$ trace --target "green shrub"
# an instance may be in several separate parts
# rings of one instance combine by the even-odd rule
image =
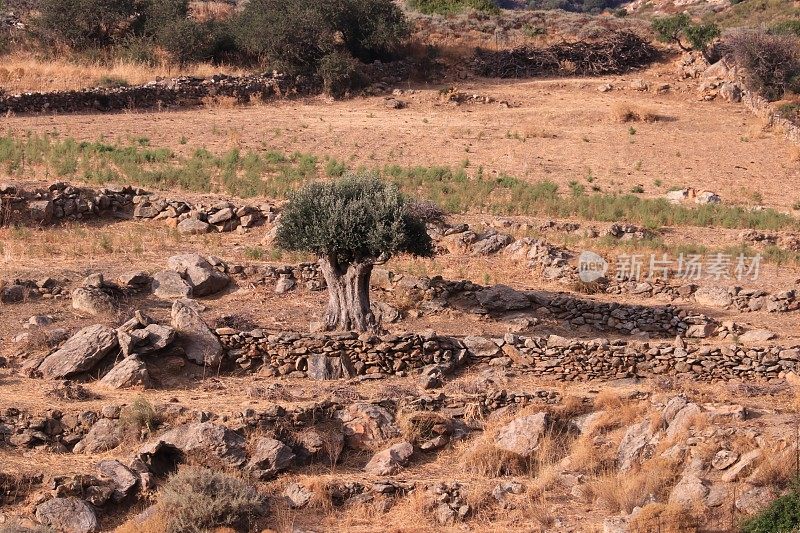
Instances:
[[[796,531],[800,524],[800,496],[796,489],[791,492],[775,500],[764,510],[744,523],[741,528],[741,533],[775,533]]]
[[[116,39],[127,32],[136,14],[136,2],[132,0],[42,0],[39,7],[40,15],[37,21],[37,27],[43,37],[50,41],[79,49],[95,46],[109,45]]]
[[[335,97],[342,97],[349,91],[359,86],[361,82],[361,78],[359,70],[359,62],[344,52],[337,51],[323,57],[318,65],[317,73],[323,83],[323,88],[325,93]]]
[[[127,87],[130,83],[125,79],[120,77],[110,76],[101,76],[97,82],[98,86],[103,87]]]
[[[121,409],[119,418],[121,428],[130,435],[137,438],[152,431],[159,425],[160,421],[158,416],[151,404],[144,397],[137,397],[132,404]]]
[[[254,486],[238,477],[206,468],[184,467],[175,475],[171,477],[160,491],[158,504],[165,519],[167,533],[203,533],[221,526],[247,527],[255,515],[262,512],[263,499]]]
[[[720,36],[721,32],[718,26],[712,23],[702,24],[694,24],[688,14],[678,14],[672,16],[658,17],[652,20],[652,27],[658,39],[663,42],[677,44],[683,51],[694,50],[700,51],[705,55],[712,42]],[[683,43],[683,38],[688,42],[688,46]]]
[[[471,9],[477,11],[489,13],[499,13],[499,9],[493,0],[409,0],[407,3],[410,8],[426,14],[450,15],[455,14]]]
[[[292,2],[281,0],[250,0],[234,24],[238,46],[256,60],[291,75],[304,75],[315,74],[324,58],[336,52],[349,52],[353,58],[363,61],[390,58],[408,35],[409,29],[402,11],[390,0],[296,0]]]
[[[788,20],[776,23],[771,26],[768,33],[775,35],[791,35],[800,36],[800,19],[795,19],[791,20]]]

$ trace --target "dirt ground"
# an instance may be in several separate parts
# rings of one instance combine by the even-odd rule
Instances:
[[[410,103],[405,110],[388,109],[381,96],[339,101],[311,98],[245,107],[220,106],[169,112],[21,117],[7,117],[0,124],[0,131],[20,134],[28,131],[53,132],[83,140],[149,138],[153,147],[167,146],[181,154],[202,146],[218,153],[234,147],[258,149],[264,148],[334,157],[353,166],[380,167],[388,164],[460,166],[467,161],[473,170],[482,167],[488,175],[508,174],[533,181],[547,179],[557,182],[564,191],[572,180],[588,186],[587,178],[603,191],[627,193],[640,184],[646,197],[660,196],[672,188],[689,187],[717,192],[727,203],[776,207],[787,211],[799,199],[800,167],[790,156],[791,147],[779,132],[771,131],[742,105],[701,100],[695,82],[675,82],[672,64],[666,63],[635,74],[611,77],[520,81],[464,81],[457,89],[497,99],[497,103],[454,106],[439,101],[439,87],[409,86],[397,97]],[[621,104],[655,113],[660,119],[651,123],[619,123],[612,118],[612,107]],[[632,80],[643,79],[652,88],[669,83],[668,92],[637,91],[629,87]],[[616,90],[603,93],[597,87],[610,82]]]

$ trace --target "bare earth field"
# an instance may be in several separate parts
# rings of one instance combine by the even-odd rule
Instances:
[[[511,104],[469,104],[456,107],[439,101],[438,88],[409,87],[410,92],[398,97],[410,103],[406,110],[387,109],[382,96],[335,102],[317,98],[240,108],[221,107],[160,113],[133,113],[105,115],[10,117],[3,120],[0,131],[56,133],[87,141],[124,139],[146,136],[154,147],[169,147],[181,154],[202,146],[216,153],[232,148],[273,149],[334,157],[353,166],[381,167],[387,164],[461,166],[467,159],[471,168],[483,167],[488,175],[506,174],[534,181],[548,178],[565,188],[571,180],[585,184],[589,175],[602,191],[627,193],[636,185],[642,185],[645,196],[659,196],[672,188],[689,187],[715,191],[732,204],[754,204],[754,195],[763,196],[763,205],[788,210],[795,200],[800,171],[785,140],[739,104],[700,101],[695,84],[671,80],[672,65],[663,65],[631,76],[602,78],[523,81],[471,81],[457,88]],[[661,118],[653,123],[620,123],[612,118],[613,107],[619,103],[653,112]],[[630,89],[630,82],[641,79],[653,87],[669,82],[671,89],[664,94]],[[620,90],[604,93],[596,89],[607,82]]]
[[[103,219],[0,228],[0,291],[18,281],[51,278],[64,288],[59,296],[0,302],[0,531],[35,523],[38,508],[55,496],[89,501],[103,531],[161,531],[160,507],[135,517],[158,501],[168,472],[136,470],[140,448],[167,433],[205,424],[208,431],[197,443],[172,444],[175,463],[207,465],[252,482],[267,501],[252,523],[215,531],[559,531],[592,532],[732,531],[789,487],[796,466],[799,382],[793,361],[800,361],[797,299],[800,270],[794,249],[766,256],[758,280],[700,280],[683,296],[633,285],[616,292],[591,289],[564,276],[551,276],[533,255],[514,256],[508,247],[484,254],[441,237],[439,254],[432,259],[394,258],[382,267],[394,274],[395,286],[373,289],[373,299],[398,311],[398,320],[384,324],[384,333],[483,338],[474,355],[429,387],[420,380],[421,366],[315,381],[306,376],[311,349],[301,353],[295,368],[248,366],[232,354],[215,367],[193,363],[189,351],[170,346],[143,356],[151,386],[112,387],[100,380],[104,365],[61,379],[44,379],[37,365],[79,329],[99,323],[116,329],[141,310],[160,325],[174,321],[173,298],[156,296],[148,289],[119,296],[113,310],[93,314],[75,310],[75,294],[99,272],[109,283],[134,270],[154,275],[179,253],[217,256],[228,266],[229,285],[201,299],[199,315],[218,339],[233,334],[225,330],[308,333],[310,322],[322,314],[327,294],[300,284],[284,292],[247,271],[314,260],[275,249],[270,240],[273,222],[228,232],[186,235],[176,230],[177,220]],[[394,96],[408,103],[406,109],[389,109],[384,95],[340,101],[312,98],[244,107],[218,106],[169,112],[3,117],[0,134],[52,133],[87,141],[141,138],[185,156],[201,146],[216,154],[232,148],[268,149],[333,157],[353,167],[464,165],[490,176],[512,175],[529,181],[552,180],[565,192],[573,181],[597,192],[628,193],[638,185],[647,199],[684,186],[717,193],[725,204],[772,207],[789,215],[800,198],[800,169],[788,141],[741,105],[701,99],[693,83],[674,80],[672,65],[663,64],[631,76],[527,81],[469,80],[457,88],[496,100],[456,106],[439,100],[439,87],[404,87]],[[608,238],[608,222],[466,213],[449,217],[448,229],[466,223],[479,242],[495,229],[516,243],[535,238],[571,255],[566,268],[575,268],[580,250],[594,250],[609,258],[624,253],[677,255],[688,249],[768,251],[765,245],[745,240],[743,229],[685,226],[656,228],[654,238]],[[700,299],[696,287],[726,290],[735,285],[788,303],[785,310]],[[275,456],[262,460],[275,470],[256,479],[250,462],[265,438],[287,443],[293,457],[277,468]],[[617,304],[622,312],[646,314],[667,306],[675,321],[656,332],[645,319],[619,328],[603,304]],[[101,491],[109,483],[96,469],[103,460],[118,460],[135,481],[124,494]],[[371,467],[373,454],[408,441],[414,452],[382,472]],[[558,294],[601,311],[567,316],[536,302]],[[596,380],[548,372],[557,365],[602,365],[609,360]],[[0,173],[0,179],[29,189],[56,181],[34,167],[20,179]],[[620,105],[658,115],[654,122],[618,122],[613,113]],[[155,191],[161,196],[210,206],[224,198],[176,191]],[[596,338],[623,345],[613,356],[580,351]],[[479,287],[431,294],[436,275],[442,282],[467,280]],[[95,428],[105,425],[120,438],[87,449]],[[545,228],[547,222],[578,224],[592,233]],[[664,92],[635,90],[630,84],[639,78],[652,88],[669,83]],[[480,298],[500,284],[500,308]],[[791,242],[794,230],[772,234],[780,243]],[[236,465],[229,463],[231,448],[247,456]],[[25,326],[35,316],[49,316],[46,325]],[[681,363],[655,370],[662,356]],[[123,359],[118,348],[102,364]],[[521,295],[528,305],[505,305]],[[252,198],[249,206],[277,199]],[[627,356],[641,365],[630,371]],[[80,385],[77,397],[63,392]]]

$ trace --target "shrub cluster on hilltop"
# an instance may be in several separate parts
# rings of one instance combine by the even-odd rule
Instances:
[[[124,49],[140,60],[154,60],[155,49],[166,51],[175,62],[184,63],[199,61],[230,62],[262,65],[294,76],[316,76],[336,90],[354,81],[356,61],[384,60],[393,57],[409,34],[409,26],[401,9],[390,0],[250,0],[241,11],[225,17],[212,17],[202,20],[190,17],[190,0],[42,0],[35,30],[39,39],[48,46],[83,52],[95,50]]]

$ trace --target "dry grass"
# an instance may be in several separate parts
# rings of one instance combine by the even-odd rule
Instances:
[[[698,531],[698,512],[693,509],[686,509],[681,506],[674,504],[651,503],[643,507],[630,523],[629,527],[630,531],[643,533],[647,532],[672,533],[693,533]]]
[[[749,481],[755,485],[785,488],[797,477],[798,471],[798,451],[794,446],[788,447],[781,447],[778,445],[773,445],[765,451],[761,464],[754,472]]]
[[[159,510],[151,515],[146,520],[140,521],[136,516],[115,529],[115,533],[164,533],[167,529],[168,521],[164,516],[163,512]]]
[[[610,114],[613,121],[618,123],[637,122],[655,122],[661,118],[654,110],[634,105],[624,102],[618,102],[612,106]]]
[[[657,500],[665,500],[677,477],[678,464],[661,458],[655,458],[645,463],[639,470],[620,473],[612,471],[601,475],[589,481],[585,486],[588,492],[587,496],[596,503],[614,513],[622,511],[629,513],[636,507],[644,504],[651,495]]]
[[[800,146],[796,145],[791,145],[788,151],[789,162],[796,164],[800,162]]]
[[[111,64],[91,63],[75,63],[62,60],[45,61],[32,56],[19,53],[3,56],[3,63],[0,67],[0,87],[10,93],[33,91],[57,91],[87,88],[101,85],[102,79],[119,79],[133,85],[149,82],[159,77],[194,76],[207,77],[217,73],[242,74],[240,69],[216,66],[204,63],[180,67],[172,65],[153,66],[129,61],[117,60]]]

